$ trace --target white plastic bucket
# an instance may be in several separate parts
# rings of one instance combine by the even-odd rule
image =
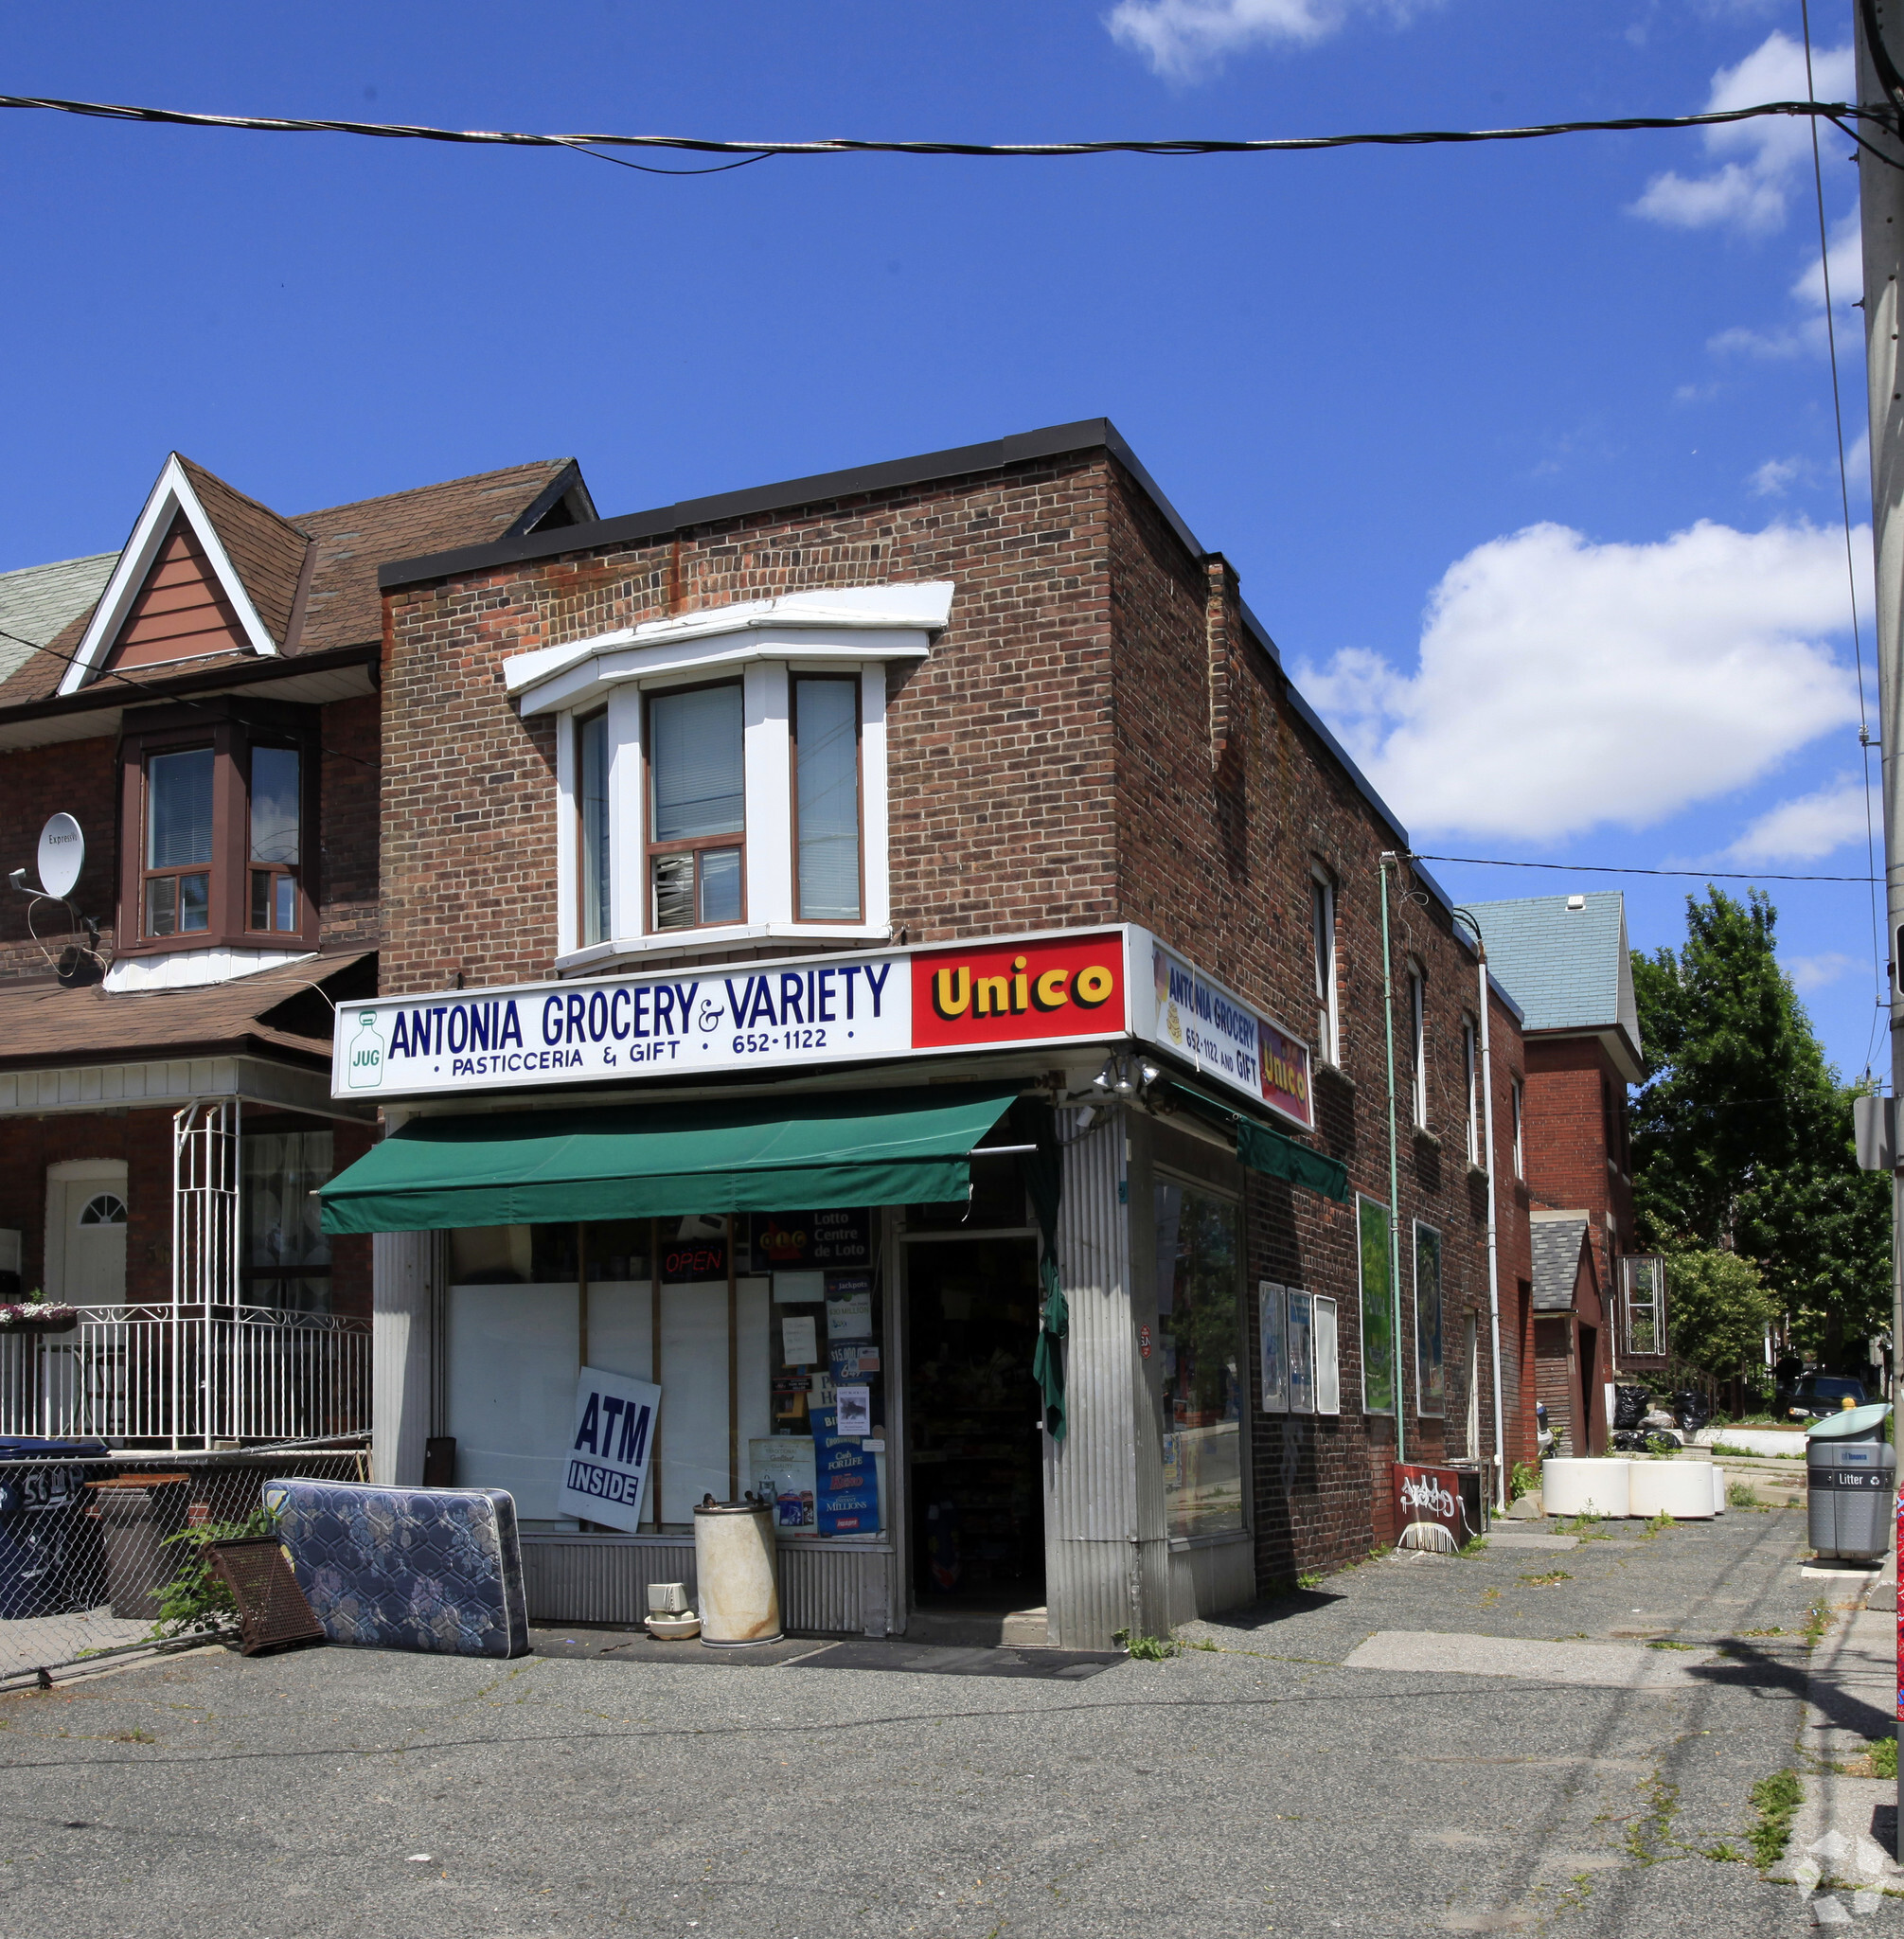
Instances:
[[[780,1640],[783,1633],[777,1590],[776,1553],[772,1506],[748,1499],[732,1504],[704,1502],[694,1509],[698,1596],[702,1644],[714,1646],[737,1646]]]
[[[1551,1457],[1542,1464],[1542,1499],[1547,1515],[1556,1517],[1587,1514],[1607,1518],[1624,1518],[1631,1513],[1629,1475],[1634,1464],[1626,1460],[1602,1458]]]
[[[1725,1514],[1728,1504],[1728,1485],[1724,1469],[1716,1464],[1712,1466],[1714,1515],[1717,1516]]]
[[[1676,1520],[1711,1520],[1716,1513],[1712,1465],[1707,1462],[1669,1460],[1637,1460],[1630,1464],[1629,1512],[1635,1518],[1651,1519],[1663,1513]]]

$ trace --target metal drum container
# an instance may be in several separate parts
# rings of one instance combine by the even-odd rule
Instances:
[[[736,1503],[718,1503],[709,1495],[695,1509],[697,1585],[703,1645],[728,1647],[780,1641],[783,1634],[778,1593],[773,1505],[750,1495]]]
[[[1895,1450],[1880,1438],[1889,1406],[1878,1404],[1849,1411],[1819,1422],[1808,1432],[1806,1451],[1809,1543],[1821,1557],[1865,1560],[1881,1557],[1889,1547],[1895,1476]]]

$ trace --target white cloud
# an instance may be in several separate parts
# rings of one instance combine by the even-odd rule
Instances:
[[[1852,673],[1824,643],[1846,623],[1842,532],[1782,523],[1752,534],[1704,521],[1654,544],[1597,543],[1560,525],[1542,524],[1481,545],[1449,568],[1428,603],[1417,671],[1404,674],[1369,650],[1352,648],[1297,675],[1408,824],[1423,831],[1463,831],[1539,842],[1610,824],[1640,827],[1755,780],[1817,736],[1858,718]]]
[[[1783,459],[1772,458],[1765,461],[1751,474],[1750,485],[1754,493],[1763,496],[1782,496],[1790,484],[1806,473],[1809,468],[1805,460],[1797,458]]]
[[[1709,128],[1702,133],[1706,152],[1721,165],[1706,175],[1687,177],[1671,170],[1652,178],[1633,210],[1644,217],[1676,227],[1729,226],[1761,234],[1781,227],[1801,172],[1810,169],[1811,135],[1807,118],[1778,116]],[[1807,98],[1804,46],[1777,30],[1738,64],[1716,72],[1705,107],[1710,112]],[[1813,49],[1813,78],[1819,100],[1850,99],[1854,83],[1852,49],[1848,44],[1833,49]]]
[[[1855,208],[1828,232],[1828,264],[1834,307],[1841,312],[1858,301],[1862,295],[1862,264],[1860,216]],[[1816,222],[1813,218],[1814,247],[1806,268],[1791,287],[1790,294],[1807,308],[1822,313],[1824,302],[1824,268],[1815,251]]]
[[[1255,46],[1282,44],[1310,45],[1338,32],[1354,12],[1380,12],[1401,20],[1421,9],[1424,0],[1118,0],[1104,22],[1113,38],[1140,54],[1155,73],[1179,81],[1192,80],[1220,63],[1227,55]]]
[[[1867,790],[1860,777],[1842,774],[1831,786],[1780,804],[1760,816],[1724,851],[1725,859],[1747,865],[1775,862],[1816,861],[1851,843],[1864,843],[1867,829]],[[1868,804],[1874,828],[1882,828],[1875,790]]]
[[[1785,970],[1794,988],[1801,993],[1807,993],[1838,980],[1847,971],[1859,967],[1857,960],[1841,952],[1829,952],[1811,956],[1800,956],[1784,959]]]

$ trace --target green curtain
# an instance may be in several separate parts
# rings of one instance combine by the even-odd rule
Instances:
[[[1068,1333],[1068,1305],[1061,1285],[1056,1256],[1058,1219],[1061,1190],[1061,1164],[1052,1114],[1041,1111],[1036,1152],[1027,1161],[1024,1177],[1042,1236],[1040,1267],[1043,1292],[1040,1312],[1040,1328],[1034,1355],[1033,1375],[1041,1392],[1044,1425],[1055,1441],[1063,1441],[1067,1429],[1064,1345]]]

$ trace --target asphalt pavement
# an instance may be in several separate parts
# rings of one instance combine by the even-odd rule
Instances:
[[[553,1631],[544,1653],[507,1663],[325,1647],[251,1660],[212,1648],[1,1701],[0,1938],[510,1939],[603,1931],[738,1939],[1143,1934],[1147,1937],[1516,1930],[1668,1939],[1806,1932],[1822,1917],[1904,1931],[1904,1900],[1766,1877],[1753,1857],[1753,1788],[1781,1770],[1824,1769],[1807,1736],[1807,1677],[1851,1620],[1859,1584],[1803,1575],[1804,1513],[1784,1507],[1664,1529],[1604,1523],[1573,1546],[1526,1544],[1553,1523],[1509,1523],[1482,1555],[1374,1559],[1250,1610],[1186,1628],[1181,1656],[991,1677],[967,1654],[940,1669],[786,1649],[760,1665],[630,1652],[597,1630]],[[1890,1727],[1879,1688],[1868,1682],[1829,1699],[1832,1761]]]

